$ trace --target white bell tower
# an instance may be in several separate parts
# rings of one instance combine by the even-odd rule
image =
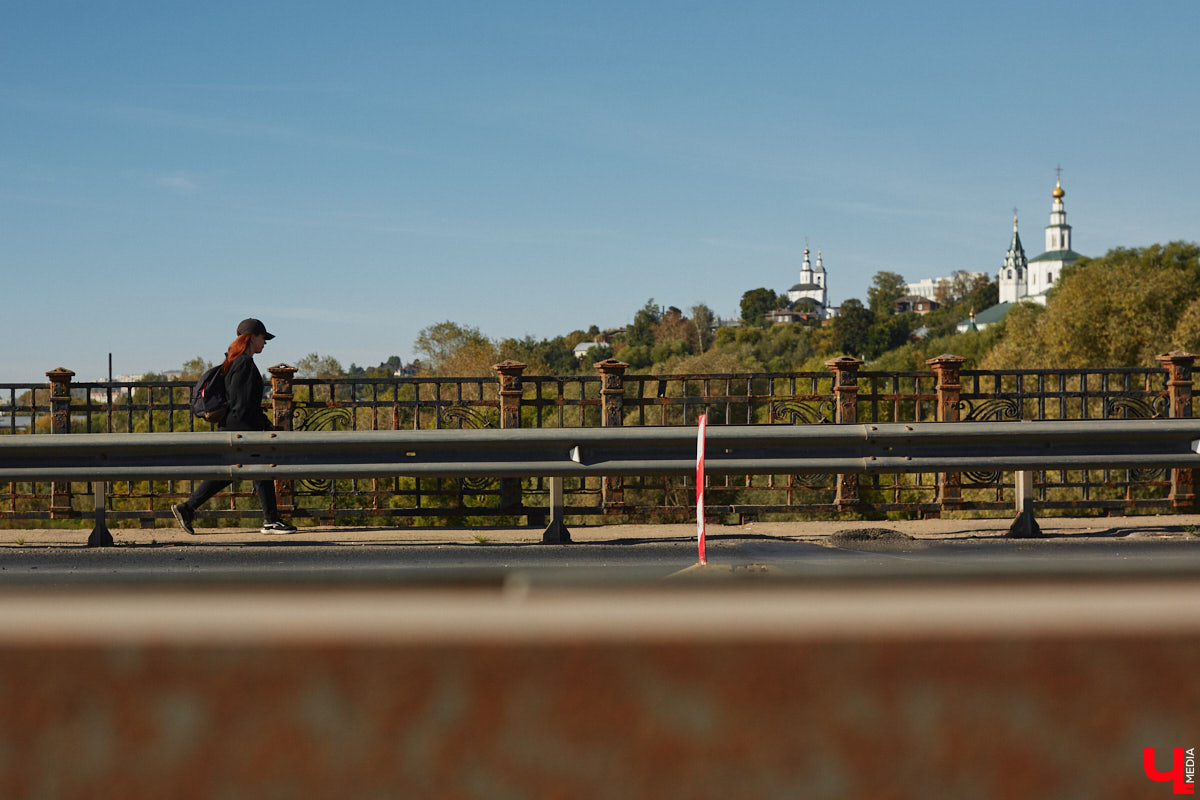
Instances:
[[[1028,262],[1019,237],[1016,209],[1014,209],[1013,230],[1009,248],[1006,254],[1004,266],[1000,269],[999,282],[999,303],[1013,303],[1018,301],[1027,294],[1027,284]]]

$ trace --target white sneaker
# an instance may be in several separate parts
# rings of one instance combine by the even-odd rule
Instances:
[[[297,532],[297,528],[283,521],[265,522],[259,531],[264,534],[289,534]]]

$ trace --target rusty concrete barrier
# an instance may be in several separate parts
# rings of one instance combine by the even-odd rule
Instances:
[[[1200,652],[1194,583],[1140,581],[1118,585],[919,586],[909,585],[615,592],[376,591],[0,593],[0,796],[7,798],[583,797],[810,798],[1152,798],[1170,796],[1171,785],[1149,781],[1143,770],[1143,748],[1161,748],[1160,769],[1168,769],[1170,748],[1200,745]]]

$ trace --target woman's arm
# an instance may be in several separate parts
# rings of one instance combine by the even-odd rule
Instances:
[[[272,425],[262,409],[262,395],[263,383],[252,358],[247,354],[243,354],[232,363],[226,377],[226,386],[230,404],[230,409],[227,427],[248,430],[269,430]]]

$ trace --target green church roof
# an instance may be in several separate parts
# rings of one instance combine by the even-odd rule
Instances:
[[[1049,251],[1028,260],[1030,263],[1041,261],[1053,261],[1072,262],[1084,256],[1072,250],[1061,250]]]
[[[990,307],[976,314],[974,320],[977,326],[982,325],[988,325],[1000,322],[1016,303],[1001,303]]]

